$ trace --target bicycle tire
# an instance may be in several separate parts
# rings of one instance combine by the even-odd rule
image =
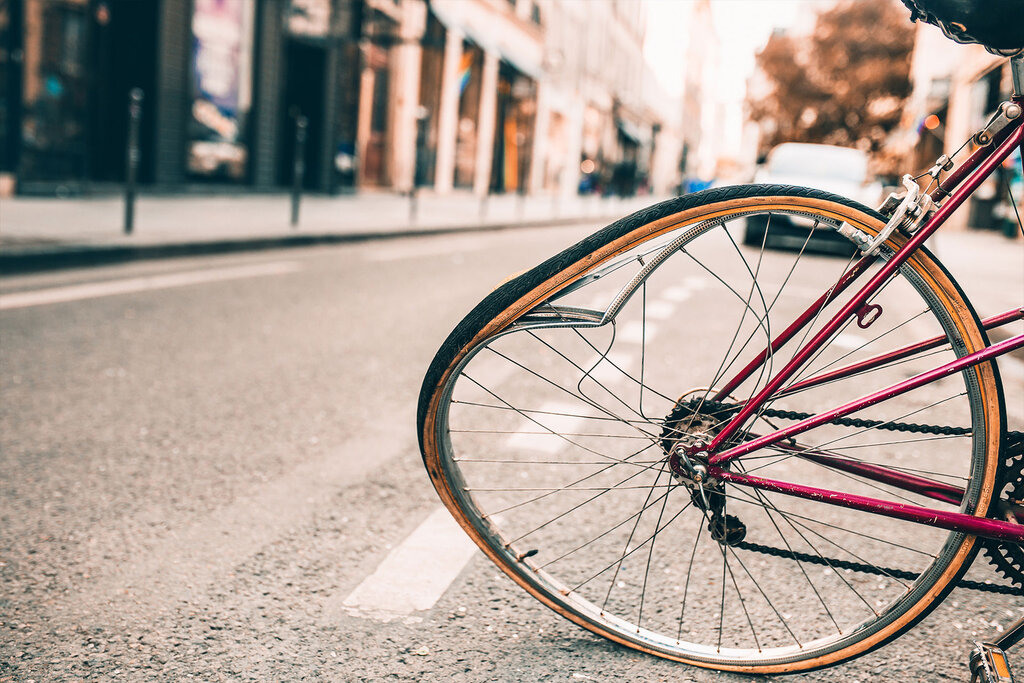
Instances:
[[[682,565],[690,554],[683,601],[684,613],[687,599],[695,599],[690,586],[705,520],[699,515],[687,522],[683,514],[689,515],[697,508],[686,502],[685,489],[680,490],[677,515],[661,526],[668,500],[681,486],[670,477],[658,484],[666,469],[664,452],[659,453],[655,444],[646,446],[657,460],[639,469],[661,468],[653,483],[635,486],[648,496],[635,512],[636,522],[622,550],[602,604],[593,601],[598,591],[587,586],[594,576],[577,585],[551,573],[553,565],[568,562],[565,555],[551,559],[553,552],[516,536],[526,527],[533,536],[543,535],[560,551],[568,551],[585,569],[569,568],[562,577],[590,576],[595,567],[605,566],[596,559],[579,559],[585,547],[588,555],[599,555],[596,540],[580,546],[580,538],[592,538],[595,530],[582,534],[582,529],[619,509],[619,504],[586,502],[573,509],[574,502],[591,495],[583,487],[555,485],[547,481],[565,481],[566,477],[555,477],[543,468],[571,466],[586,480],[603,475],[604,469],[593,470],[597,465],[579,460],[537,461],[518,452],[540,452],[531,447],[500,445],[525,434],[526,440],[547,437],[549,441],[561,440],[556,446],[569,450],[608,456],[586,446],[592,440],[624,439],[620,434],[581,434],[548,426],[551,420],[558,421],[557,412],[535,405],[531,408],[496,406],[506,412],[515,412],[517,421],[539,425],[531,436],[530,430],[452,429],[452,405],[459,410],[486,412],[481,408],[467,408],[465,402],[452,402],[458,385],[480,392],[466,369],[498,344],[512,343],[521,338],[531,343],[543,333],[583,336],[581,330],[589,332],[625,326],[618,320],[627,305],[643,298],[643,321],[646,326],[648,305],[646,301],[648,282],[666,266],[660,265],[648,273],[643,283],[620,289],[605,313],[621,302],[622,306],[610,320],[595,321],[600,308],[553,303],[584,294],[601,279],[610,280],[619,269],[628,271],[621,276],[631,283],[637,277],[624,264],[640,269],[667,248],[666,264],[705,235],[719,240],[724,233],[750,271],[749,264],[729,232],[732,223],[753,213],[804,220],[815,216],[814,230],[822,223],[845,222],[873,235],[884,225],[884,218],[876,212],[853,201],[819,190],[773,185],[756,185],[717,188],[670,200],[645,209],[608,226],[529,271],[501,285],[476,306],[443,343],[426,373],[419,399],[418,430],[424,464],[441,499],[471,538],[505,573],[548,607],[579,625],[612,640],[644,652],[706,668],[764,674],[804,671],[830,666],[873,650],[909,629],[941,601],[967,569],[979,547],[974,536],[944,532],[927,541],[935,545],[935,559],[923,562],[918,580],[905,587],[885,586],[886,595],[904,592],[877,609],[867,604],[873,616],[851,624],[840,625],[824,599],[818,595],[819,589],[799,561],[787,562],[784,575],[773,565],[764,571],[779,571],[780,591],[790,584],[802,586],[804,578],[809,586],[802,588],[812,603],[816,595],[829,616],[809,613],[801,617],[811,628],[827,631],[833,627],[825,622],[831,619],[838,633],[823,633],[810,640],[801,641],[786,622],[791,617],[780,612],[736,552],[720,544],[722,569],[719,583],[710,579],[710,569],[701,569],[706,585],[720,584],[721,608],[704,627],[704,640],[690,642],[683,637],[683,623],[705,618],[706,612],[685,619],[680,615],[678,632],[672,636],[661,623],[671,623],[669,611],[661,604],[670,588],[658,586],[657,596],[653,591],[663,569],[669,575],[678,565],[661,557],[671,554],[659,548],[659,564],[653,561],[658,534],[676,533],[681,539],[695,537],[692,546],[674,545]],[[944,415],[949,405],[957,406],[958,415],[966,415],[972,428],[969,445],[950,442],[949,473],[940,474],[951,479],[955,476],[963,478],[964,495],[960,510],[984,517],[991,501],[998,462],[998,445],[1004,431],[1002,391],[995,366],[992,362],[979,365],[952,377],[963,384],[963,392],[922,410]],[[927,250],[921,249],[900,269],[899,285],[887,285],[887,292],[898,289],[897,306],[901,305],[904,290],[917,293],[925,303],[925,313],[930,313],[931,324],[941,329],[948,339],[948,354],[960,356],[984,347],[988,341],[971,306],[956,283]],[[639,601],[611,597],[623,582],[616,582],[630,558],[649,542],[646,569],[639,592]],[[790,540],[805,536],[792,522],[810,529],[812,524],[830,526],[817,511],[812,519],[778,507],[765,496],[760,514],[770,520],[776,517],[797,529]],[[648,502],[658,487],[665,489],[661,511],[650,538],[634,548],[629,546],[649,507]],[[640,418],[631,421],[645,424],[648,442],[654,430],[659,430],[659,443],[670,420],[664,411],[648,418],[643,409],[644,391],[650,391],[652,402],[658,393],[646,387],[642,369],[639,383]],[[602,363],[610,363],[609,352],[596,349],[599,359],[592,369],[573,361],[567,364],[556,356],[554,361],[542,361],[552,365],[575,365],[582,376],[576,388],[582,390],[584,383],[597,383],[597,367]],[[509,478],[521,476],[538,488],[491,489],[475,485],[478,470],[491,472],[479,479],[505,482]],[[463,452],[471,452],[475,442],[499,444],[500,448],[483,447],[485,453],[508,453],[509,460],[467,458],[455,454],[463,442],[471,445]],[[535,382],[541,373],[528,367],[526,360],[510,364],[516,379],[509,379],[507,369],[497,383]],[[861,529],[833,526],[836,530],[827,532],[849,544],[848,537],[866,545],[900,545],[884,539],[863,540]],[[875,594],[864,587],[862,594],[836,569],[818,583],[834,582],[837,596],[844,589],[843,582],[865,603]],[[758,615],[757,609],[766,616],[757,626],[763,628],[776,617],[781,638],[773,633],[762,647],[754,622]],[[763,317],[767,320],[805,253],[802,247],[792,268]],[[574,496],[571,503],[557,508],[558,512],[531,513],[526,510],[554,504],[547,498]],[[744,614],[726,624],[727,598],[731,596],[730,582],[736,596],[728,602],[738,604]],[[744,619],[757,646],[722,645],[727,631],[730,638],[748,639]],[[738,566],[730,567],[730,552],[755,586],[744,598],[739,582],[747,583]],[[762,266],[776,257],[766,256],[763,247],[757,259],[757,270],[750,273],[754,291]],[[522,498],[527,502],[509,503],[509,492],[537,491],[540,496]],[[733,506],[740,506],[748,516],[757,504],[734,495]],[[892,335],[905,327],[912,327],[923,316],[919,313],[881,336]],[[920,448],[915,441],[909,440],[887,448],[902,448],[900,456]],[[718,595],[701,593],[705,610],[715,610]],[[622,485],[603,487],[621,496],[633,495]],[[769,467],[786,467],[791,455],[768,462]],[[885,246],[895,250],[905,238],[895,234]],[[608,468],[638,464],[620,456]],[[784,630],[794,637],[795,644],[775,644],[786,637]],[[675,237],[694,234],[677,249]],[[761,519],[756,531],[763,533],[771,527]],[[759,590],[771,609],[761,606],[756,597]],[[537,389],[522,387],[522,396],[533,396]],[[524,354],[530,363],[543,363],[536,355]],[[612,526],[603,535],[626,534]],[[487,502],[497,510],[484,509],[484,498],[503,502]],[[789,545],[784,532],[772,521],[779,536]],[[569,518],[587,506],[591,507],[570,523]],[[656,601],[657,606],[649,605],[644,615],[644,600]],[[734,346],[743,324],[742,319],[733,337]],[[924,553],[916,547],[891,553],[909,552]],[[877,519],[856,513],[856,520]],[[886,495],[895,495],[891,490],[874,487]],[[751,294],[743,305],[751,310]],[[717,631],[717,643],[707,641]],[[857,376],[849,383],[860,386]],[[609,349],[617,342],[614,333],[612,339]],[[490,395],[498,399],[498,393],[487,390]],[[623,592],[638,588],[630,584]],[[717,258],[715,251],[709,251],[710,258]],[[731,356],[727,350],[722,365]],[[595,576],[612,571],[607,568]],[[676,518],[683,520],[674,528]],[[690,525],[684,534],[684,522]],[[730,250],[726,241],[723,252]],[[651,582],[651,596],[646,593]],[[688,253],[693,262],[700,261]]]

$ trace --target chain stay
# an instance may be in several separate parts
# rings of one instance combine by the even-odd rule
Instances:
[[[882,567],[804,553],[791,550],[742,541],[731,545],[736,548],[782,558],[791,558],[801,562],[899,579],[916,580],[919,574],[905,570]],[[828,424],[858,428],[873,428],[891,431],[955,436],[972,434],[971,428],[898,422],[857,418],[837,418]],[[957,587],[998,594],[1024,596],[1024,588],[965,580],[960,580]],[[814,414],[768,408],[762,412],[761,416],[792,420],[804,420],[814,416]],[[721,402],[705,400],[703,405],[718,413],[738,411],[737,407]],[[1020,439],[1024,436],[1024,432],[1008,432],[1007,437]]]

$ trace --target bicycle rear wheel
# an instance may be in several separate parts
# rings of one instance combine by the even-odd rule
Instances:
[[[429,367],[420,396],[418,433],[424,462],[441,499],[475,542],[517,583],[560,614],[602,636],[655,655],[710,668],[758,673],[792,672],[828,666],[867,652],[910,628],[950,591],[976,554],[976,539],[885,517],[728,485],[721,490],[729,514],[746,528],[745,544],[713,538],[706,512],[668,464],[671,447],[699,432],[713,434],[722,417],[701,406],[734,404],[753,395],[842,303],[842,296],[717,405],[706,400],[850,267],[854,260],[810,254],[811,238],[844,222],[874,235],[885,222],[879,214],[852,201],[819,191],[781,186],[746,186],[710,190],[665,202],[625,218],[496,289],[451,333]],[[735,471],[888,500],[985,515],[992,497],[1003,425],[1001,390],[993,363],[986,363],[861,412],[862,422],[823,425],[791,442],[749,453],[734,464]],[[985,346],[986,338],[961,290],[927,251],[921,250],[870,300],[881,312],[863,330],[850,320],[747,428],[748,437],[774,430],[796,415],[817,412]],[[828,459],[885,466],[961,493],[958,501],[945,502],[830,467]],[[944,342],[925,355],[819,384],[805,381],[911,342],[937,336]],[[764,229],[761,247],[740,246],[745,220],[752,215]],[[773,230],[793,243],[790,252],[764,250]],[[924,431],[900,431],[913,422]]]

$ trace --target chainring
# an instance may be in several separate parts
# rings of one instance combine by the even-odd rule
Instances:
[[[1024,434],[1017,432],[1009,434],[1002,453],[1001,474],[996,492],[996,505],[997,509],[1011,503],[1019,506],[1024,505]],[[982,549],[984,554],[999,574],[1019,588],[1024,588],[1024,547],[1017,543],[1006,541],[1002,542],[989,540],[985,542]]]

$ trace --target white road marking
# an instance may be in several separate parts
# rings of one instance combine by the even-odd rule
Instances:
[[[477,548],[443,506],[430,514],[401,544],[394,548],[380,565],[343,601],[343,607],[350,615],[387,621],[408,616],[415,612],[431,609],[441,597],[472,557]]]
[[[618,384],[628,379],[625,373],[631,373],[635,371],[634,366],[639,363],[639,355],[617,351],[609,354],[607,360],[603,360],[588,376],[590,381],[585,381],[583,385],[584,390],[592,390],[595,382],[609,389],[613,389]]]
[[[672,302],[681,302],[686,300],[693,294],[690,288],[682,286],[673,286],[668,288],[662,293],[662,297]]]
[[[673,314],[675,307],[673,303],[666,301],[654,301],[647,304],[645,315],[648,319],[663,320],[668,318]]]
[[[832,343],[833,345],[844,349],[851,350],[859,348],[865,345],[869,340],[857,335],[849,333],[842,333],[835,338]]]
[[[477,383],[486,389],[494,390],[507,380],[516,370],[523,371],[518,366],[506,359],[498,357],[490,353],[491,358],[477,358],[483,361],[470,365],[466,374],[472,381]]]
[[[58,614],[79,613],[99,617],[112,611],[126,614],[129,608],[151,613],[170,611],[183,602],[194,602],[207,590],[223,587],[237,567],[277,540],[308,522],[317,513],[334,505],[339,492],[359,483],[407,451],[409,446],[389,432],[367,429],[365,434],[304,463],[186,525],[172,527],[162,536],[154,539],[147,552],[137,554],[129,561],[113,567],[62,597],[54,607]],[[122,532],[113,528],[98,533],[99,549],[116,542]],[[375,453],[375,458],[365,458],[366,453]]]
[[[582,403],[576,405],[552,402],[540,405],[539,412],[530,414],[531,420],[525,421],[520,431],[509,436],[506,443],[508,450],[527,450],[550,454],[555,453],[570,445],[561,435],[578,432],[584,418],[576,417],[582,409],[588,410]]]
[[[301,266],[297,261],[280,261],[155,275],[124,279],[95,282],[0,295],[0,310],[29,307],[159,289],[169,288],[252,277],[287,274],[299,270]]]
[[[482,250],[486,245],[480,238],[467,239],[449,238],[425,243],[401,244],[383,244],[375,246],[373,251],[365,255],[364,260],[370,262],[387,262],[415,258],[434,256],[457,256],[466,252]]]
[[[622,327],[616,338],[621,342],[640,344],[651,341],[656,335],[658,330],[657,326],[648,322],[645,326],[641,321],[633,320],[628,322]]]
[[[699,291],[706,288],[709,283],[709,279],[702,276],[688,276],[685,280],[686,286],[693,290]]]

